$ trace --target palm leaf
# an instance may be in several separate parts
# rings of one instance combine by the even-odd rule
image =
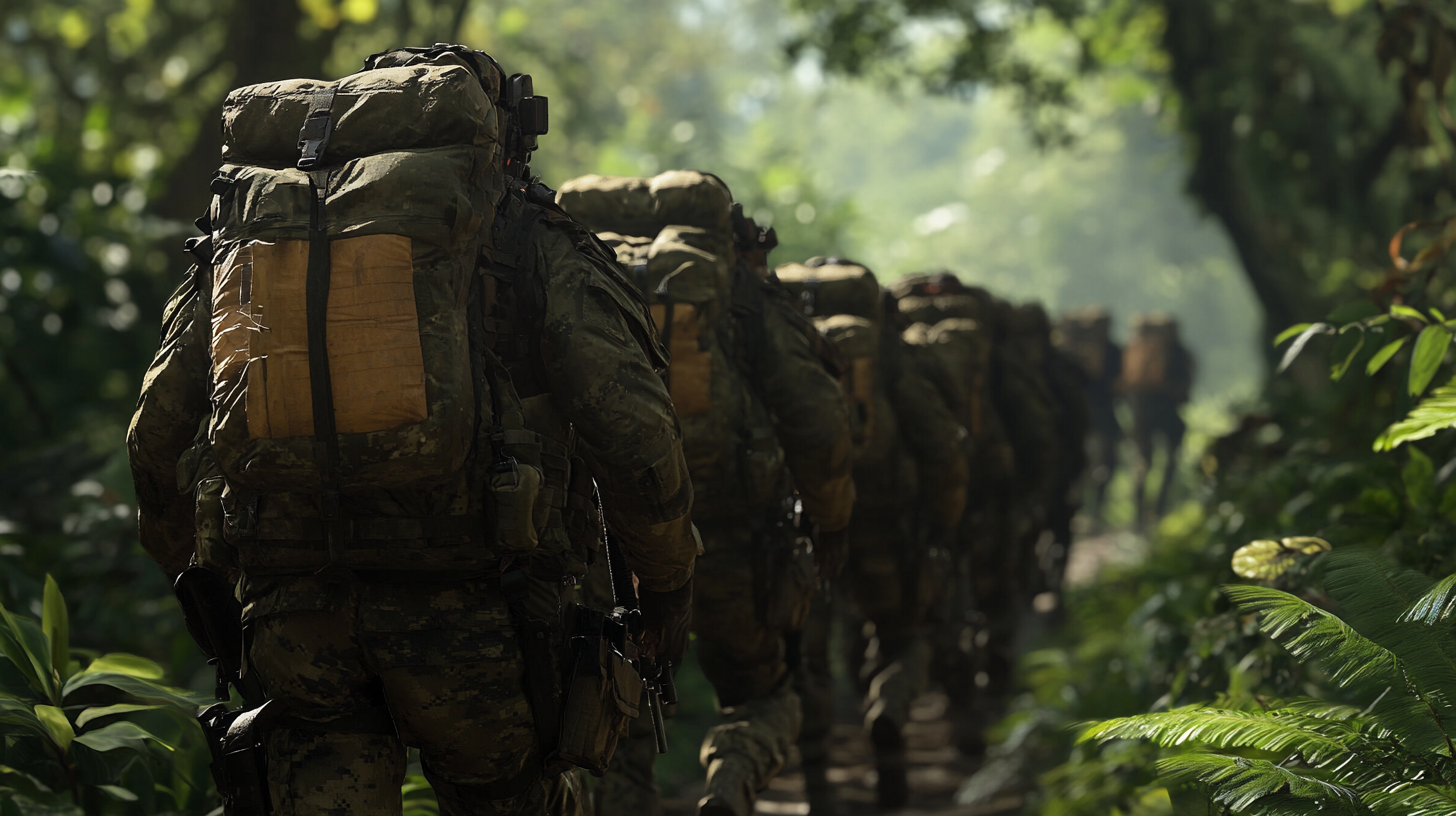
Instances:
[[[1345,723],[1290,714],[1238,711],[1191,706],[1172,711],[1146,714],[1110,720],[1092,725],[1083,732],[1078,741],[1096,740],[1102,742],[1114,739],[1146,739],[1166,748],[1195,744],[1221,748],[1243,747],[1278,753],[1295,752],[1310,762],[1318,763],[1344,752],[1347,748],[1340,736],[1354,736],[1354,729]]]

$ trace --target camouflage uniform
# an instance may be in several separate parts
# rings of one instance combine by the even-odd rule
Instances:
[[[1138,454],[1134,469],[1134,491],[1136,522],[1140,527],[1148,518],[1145,488],[1158,437],[1164,440],[1167,458],[1152,509],[1152,519],[1159,518],[1165,513],[1186,426],[1179,413],[1181,407],[1189,401],[1195,372],[1194,358],[1179,338],[1177,321],[1165,315],[1138,315],[1134,320],[1134,336],[1124,351],[1123,379],[1122,386],[1131,409],[1133,421],[1133,438]]]
[[[1089,516],[1100,521],[1107,490],[1117,469],[1118,453],[1124,434],[1116,414],[1117,385],[1121,375],[1122,351],[1109,337],[1111,317],[1105,309],[1091,308],[1068,313],[1061,322],[1062,349],[1077,363],[1085,378],[1085,402],[1087,406],[1092,492]]]
[[[692,622],[701,669],[715,688],[724,722],[708,732],[699,755],[708,775],[706,795],[699,804],[701,813],[748,816],[757,795],[787,762],[801,723],[799,700],[789,683],[784,632],[767,624],[764,612],[766,588],[772,579],[764,553],[796,532],[785,524],[795,490],[809,519],[827,533],[846,529],[855,495],[850,469],[851,448],[848,411],[838,385],[826,364],[826,348],[813,327],[798,313],[781,287],[767,278],[762,245],[746,250],[747,242],[765,237],[750,220],[736,215],[728,235],[726,186],[711,177],[670,170],[647,183],[667,180],[693,192],[692,212],[659,211],[654,222],[622,224],[618,207],[588,198],[600,178],[589,177],[564,184],[561,201],[617,246],[619,260],[640,269],[654,239],[625,235],[668,233],[679,216],[698,237],[697,254],[677,255],[701,272],[717,266],[730,280],[716,282],[717,301],[697,304],[703,314],[720,313],[714,341],[713,401],[693,411],[682,408],[685,448],[697,501],[692,518],[702,536],[703,554],[697,561]],[[651,731],[639,721],[594,797],[602,815],[660,813],[659,795],[652,781]],[[688,377],[680,362],[668,372],[679,384]],[[606,183],[631,186],[638,180],[614,179]]]
[[[725,722],[708,732],[700,756],[708,772],[708,802],[718,799],[734,816],[746,816],[754,797],[786,763],[801,726],[799,702],[788,681],[783,633],[764,625],[755,596],[765,577],[755,575],[754,565],[764,532],[742,514],[726,507],[724,515],[696,511],[693,517],[703,535],[704,551],[698,567],[701,577],[694,600],[694,631],[698,634],[699,664],[717,692]],[[851,450],[848,412],[838,385],[825,368],[812,326],[806,324],[775,285],[765,283],[765,350],[755,371],[754,394],[763,401],[773,419],[773,434],[783,448],[784,460],[809,517],[826,533],[847,528],[856,494],[850,471]],[[747,509],[768,518],[776,508]]]
[[[812,813],[819,814],[834,807],[826,778],[828,740],[832,723],[832,679],[829,674],[830,621],[847,600],[874,631],[864,653],[850,659],[865,686],[865,726],[875,747],[880,803],[891,807],[903,804],[908,795],[903,732],[913,700],[926,688],[930,650],[927,636],[933,608],[946,589],[944,578],[951,565],[948,546],[965,507],[968,464],[962,444],[967,433],[929,377],[923,351],[900,341],[898,323],[884,312],[883,301],[877,297],[858,310],[870,316],[843,314],[816,318],[816,324],[850,358],[851,370],[843,380],[860,420],[856,433],[854,477],[858,494],[851,523],[853,534],[841,598],[820,597],[804,637],[804,663],[798,682],[804,701],[805,725],[799,741]],[[807,291],[803,303],[812,303],[827,266],[859,266],[851,262],[813,259],[803,267],[787,266],[778,270],[791,288]],[[872,371],[869,391],[857,379]]]
[[[266,541],[241,534],[240,518],[252,514],[259,530],[285,528],[314,508],[308,496],[268,492],[252,503],[224,495],[229,542],[213,542],[203,557],[214,566],[238,571],[251,639],[250,666],[294,717],[267,738],[271,793],[276,814],[398,814],[406,746],[418,747],[445,814],[565,813],[577,810],[580,792],[575,774],[546,779],[532,771],[541,761],[526,671],[490,544],[461,534],[349,543],[342,562],[329,563],[317,539]],[[526,425],[543,439],[547,469],[557,490],[539,558],[531,556],[528,617],[556,621],[566,600],[562,578],[583,571],[579,552],[565,542],[568,469],[586,460],[623,549],[644,590],[670,592],[690,579],[697,548],[689,520],[692,497],[674,410],[653,363],[661,359],[642,300],[594,237],[559,213],[545,212],[523,237],[521,281],[542,298],[535,353],[513,371],[524,399]],[[194,492],[209,474],[205,435],[197,432],[208,413],[208,331],[196,321],[199,275],[194,275],[175,293],[164,315],[162,346],[147,374],[128,438],[144,546],[170,576],[185,568],[194,551]],[[485,495],[464,472],[435,487],[343,495],[351,512],[381,518],[480,513]],[[356,726],[360,713],[388,714],[379,727]],[[537,205],[520,202],[515,216]]]

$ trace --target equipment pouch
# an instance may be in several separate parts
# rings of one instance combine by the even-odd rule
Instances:
[[[267,783],[266,756],[262,723],[269,704],[230,712],[219,702],[197,715],[213,758],[211,771],[223,801],[224,816],[268,816],[273,811]]]
[[[500,460],[490,468],[488,485],[495,513],[495,544],[503,555],[518,555],[528,553],[538,545],[538,529],[536,523],[536,507],[543,481],[542,472],[534,466],[520,462],[514,458],[507,457]]]
[[[803,630],[816,590],[817,572],[809,541],[801,536],[790,541],[772,542],[766,549],[762,558],[764,574],[759,583],[763,588],[762,608],[765,627],[781,632],[795,632]]]
[[[569,673],[566,678],[561,730],[557,753],[560,758],[599,776],[605,772],[619,740],[627,734],[630,721],[640,715],[644,688],[633,645],[622,622],[597,610],[578,606],[571,640],[572,655]]]
[[[223,506],[223,495],[225,480],[220,475],[201,480],[196,489],[195,526],[197,563],[224,574],[230,574],[238,568],[236,549],[226,542],[225,533],[226,522]]]

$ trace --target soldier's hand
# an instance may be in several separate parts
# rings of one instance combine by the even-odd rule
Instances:
[[[820,532],[814,548],[814,555],[820,577],[825,580],[835,580],[842,571],[848,556],[849,542],[849,529],[845,529],[832,532]]]
[[[639,604],[643,621],[642,648],[644,660],[662,665],[663,660],[679,666],[687,648],[692,605],[692,579],[673,591],[659,592],[639,590]]]

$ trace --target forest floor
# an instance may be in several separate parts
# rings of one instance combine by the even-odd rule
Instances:
[[[906,729],[911,795],[910,805],[893,813],[909,816],[1011,816],[1021,811],[1021,796],[1009,793],[978,805],[957,805],[956,793],[981,763],[964,757],[951,742],[951,724],[945,717],[946,697],[938,691],[921,696],[912,710],[912,722]],[[843,816],[885,816],[890,813],[875,806],[875,774],[872,751],[866,734],[852,707],[841,706],[832,737],[830,780],[836,784]],[[1141,536],[1121,531],[1080,538],[1073,548],[1066,575],[1069,586],[1089,584],[1106,565],[1136,561],[1144,555],[1146,545]],[[796,763],[774,779],[757,801],[756,813],[771,816],[805,816],[809,813],[801,771]],[[702,782],[679,789],[677,798],[664,799],[665,816],[692,816]]]

